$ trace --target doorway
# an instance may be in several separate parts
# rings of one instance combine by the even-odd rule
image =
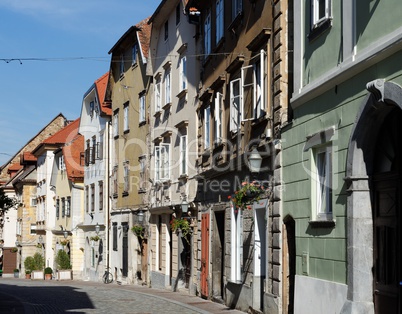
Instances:
[[[373,269],[374,273],[374,304],[376,313],[401,313],[402,308],[401,305],[401,257],[400,248],[402,243],[401,238],[401,219],[400,208],[401,194],[402,138],[400,135],[402,131],[401,120],[402,122],[402,111],[398,108],[390,112],[384,120],[376,143],[375,150],[374,175],[372,176],[373,194],[373,227],[374,265]]]
[[[200,282],[201,286],[201,296],[204,298],[208,298],[208,294],[209,292],[208,288],[209,258],[209,238],[210,214],[206,213],[202,214],[201,223],[201,278]]]
[[[292,217],[288,216],[284,220],[283,231],[283,248],[282,252],[283,256],[283,287],[282,285],[283,293],[283,300],[282,302],[283,314],[294,314],[294,297],[295,277],[296,261],[295,256],[296,256],[295,233],[295,221]]]
[[[212,255],[213,253],[212,261],[213,259],[212,268],[212,296],[214,300],[219,302],[223,302],[223,298],[224,284],[223,280],[224,268],[224,258],[225,250],[224,246],[225,240],[224,241],[225,217],[225,211],[214,211],[214,219],[212,239],[213,248]]]

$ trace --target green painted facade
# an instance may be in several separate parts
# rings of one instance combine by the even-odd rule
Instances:
[[[347,284],[348,263],[347,246],[347,189],[345,181],[348,147],[358,112],[369,93],[366,89],[366,84],[376,79],[383,79],[402,85],[402,52],[391,52],[389,56],[380,51],[371,52],[373,48],[372,43],[380,43],[386,46],[386,39],[390,36],[395,40],[390,34],[396,30],[401,30],[402,21],[399,17],[402,8],[402,4],[399,0],[383,1],[368,1],[358,0],[352,6],[355,11],[352,15],[356,33],[345,31],[345,14],[339,1],[332,1],[332,25],[313,40],[308,39],[310,28],[310,9],[308,5],[302,8],[300,17],[295,19],[295,30],[298,22],[303,26],[301,35],[303,39],[296,43],[295,50],[299,49],[300,60],[295,60],[295,66],[300,65],[299,72],[300,76],[294,78],[303,84],[293,95],[293,121],[282,131],[283,159],[283,181],[285,185],[283,196],[283,217],[292,216],[296,223],[296,274]],[[314,228],[310,222],[313,218],[312,200],[314,196],[312,177],[312,149],[303,151],[309,137],[324,131],[332,127],[336,130],[331,142],[333,150],[333,187],[332,202],[334,227],[324,227]],[[345,57],[343,47],[347,40],[354,41],[356,52],[352,59],[353,49]],[[303,263],[303,254],[308,255],[308,268]],[[370,53],[375,62],[371,58],[363,59],[365,53]],[[355,57],[358,62],[350,61]],[[344,37],[348,32],[350,37]]]

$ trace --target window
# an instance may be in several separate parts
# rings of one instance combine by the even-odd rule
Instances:
[[[61,211],[62,217],[65,217],[65,211],[66,205],[65,198],[61,198]]]
[[[156,80],[154,89],[155,99],[155,112],[157,112],[161,110],[161,83],[160,78],[159,76]]]
[[[204,23],[204,52],[205,56],[208,56],[211,52],[211,13],[209,12],[206,17]]]
[[[33,235],[37,233],[37,231],[36,233],[37,227],[36,222],[35,224],[31,224],[30,227],[30,234]]]
[[[205,150],[210,148],[210,106],[209,106],[204,109],[204,148]]]
[[[145,116],[145,106],[146,108],[145,99],[145,95],[143,94],[144,95],[140,95],[139,100],[139,123],[142,123],[146,121]]]
[[[253,114],[253,119],[257,119],[261,117],[265,114],[264,106],[265,102],[265,83],[264,79],[265,75],[264,70],[264,58],[265,54],[263,51],[261,54],[261,60],[254,64],[254,86],[253,109],[254,107]]]
[[[138,64],[137,63],[137,54],[138,48],[137,44],[134,44],[132,47],[132,65]]]
[[[312,13],[312,28],[318,27],[321,23],[330,18],[331,11],[330,8],[331,4],[331,0],[311,0],[312,10],[311,15]]]
[[[139,158],[140,172],[140,176],[139,189],[141,192],[146,191],[146,157],[144,156],[142,156],[140,157]]]
[[[243,259],[243,219],[242,212],[244,211],[236,209],[231,203],[231,221],[230,219],[231,227],[231,265],[230,270],[231,268],[230,280],[237,283],[242,281]]]
[[[104,134],[102,133],[100,133],[99,138],[99,140],[97,152],[97,158],[99,159],[103,159],[103,155],[104,141]]]
[[[66,200],[66,204],[65,215],[68,217],[70,217],[71,213],[71,198],[69,195]]]
[[[168,180],[170,177],[170,144],[168,143],[160,143],[160,145],[155,147],[155,176],[156,180]]]
[[[119,67],[120,72],[120,76],[123,76],[124,74],[124,56],[125,55],[121,54],[120,59],[120,69]]]
[[[214,123],[215,121],[214,131],[215,129],[214,138],[215,143],[221,143],[222,139],[222,125],[223,103],[223,95],[220,93],[216,93],[215,98]]]
[[[96,185],[92,184],[90,186],[91,192],[90,190],[91,196],[91,212],[94,212],[95,210],[95,186]]]
[[[124,114],[123,120],[124,120],[123,122],[124,126],[123,124],[124,132],[130,131],[129,130],[129,104],[128,102],[124,104],[124,112],[123,116]]]
[[[90,154],[91,150],[90,146],[90,142],[89,138],[86,142],[85,159],[85,166],[89,166],[90,160],[90,156],[91,156]]]
[[[90,113],[91,119],[93,117],[94,109],[95,111],[95,106],[94,101],[91,101],[90,104]]]
[[[188,174],[187,167],[188,152],[187,151],[187,135],[181,135],[180,138],[180,175],[183,175]]]
[[[230,131],[235,132],[239,131],[241,120],[242,122],[243,116],[242,118],[243,113],[242,106],[241,84],[241,79],[237,79],[230,82]]]
[[[37,201],[36,197],[31,197],[30,200],[30,206],[32,207],[36,207],[37,205]]]
[[[115,166],[113,169],[112,178],[111,182],[112,180],[113,187],[112,185],[113,196],[117,196],[118,190],[118,185],[117,176],[118,170],[118,166]]]
[[[172,102],[171,97],[171,71],[170,67],[166,69],[165,74],[165,104],[168,104]]]
[[[63,172],[67,169],[66,168],[64,160],[64,156],[62,154],[59,158],[59,168],[61,172]]]
[[[329,146],[319,147],[313,150],[314,156],[314,163],[315,177],[313,181],[315,188],[312,192],[315,192],[314,207],[316,210],[316,220],[325,220],[332,219],[332,151],[331,146],[327,145]]]
[[[180,22],[181,14],[180,3],[176,6],[176,27]]]
[[[102,211],[103,209],[103,181],[99,181],[98,185],[99,189],[99,211]]]
[[[179,83],[180,91],[187,89],[187,82],[186,65],[186,56],[182,56],[180,59],[180,68]]]
[[[123,164],[124,178],[124,188],[123,195],[127,195],[129,191],[129,161],[125,161]]]
[[[56,209],[55,207],[56,211],[56,218],[59,219],[60,215],[60,200],[58,199],[56,199]]]
[[[91,163],[93,164],[95,163],[96,149],[96,136],[93,136],[92,139],[92,144],[91,159]]]
[[[114,112],[113,121],[113,135],[115,138],[118,137],[119,133],[118,132],[119,122],[118,124],[119,115],[118,111],[116,111]]]
[[[89,193],[88,186],[85,186],[85,205],[86,211],[88,214],[89,210]]]
[[[113,222],[112,226],[113,236],[113,250],[116,251],[117,251],[118,247],[117,245],[118,241],[117,224],[116,222]]]
[[[217,0],[216,3],[216,43],[217,43],[223,38],[224,32],[224,0]]]
[[[92,245],[91,247],[91,251],[90,255],[91,261],[91,267],[95,267],[95,258],[96,254],[95,253],[95,249]]]
[[[166,21],[164,25],[164,40],[167,41],[168,39],[169,32],[168,27],[168,21]]]
[[[241,14],[243,9],[243,0],[232,0],[232,20],[234,20],[237,16]]]

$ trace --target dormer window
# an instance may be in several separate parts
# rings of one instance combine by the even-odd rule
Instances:
[[[94,101],[91,101],[90,104],[90,115],[92,118],[95,110],[95,105]]]

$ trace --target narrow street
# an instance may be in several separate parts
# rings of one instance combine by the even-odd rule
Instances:
[[[6,278],[0,278],[0,313],[86,313],[184,313],[188,314],[199,313],[226,313],[231,314],[244,312],[229,309],[223,305],[179,292],[173,292],[166,290],[152,289],[145,287],[137,286],[119,285],[115,283],[108,284],[77,281],[58,281],[54,280],[48,281],[42,280],[38,281],[22,279]]]

